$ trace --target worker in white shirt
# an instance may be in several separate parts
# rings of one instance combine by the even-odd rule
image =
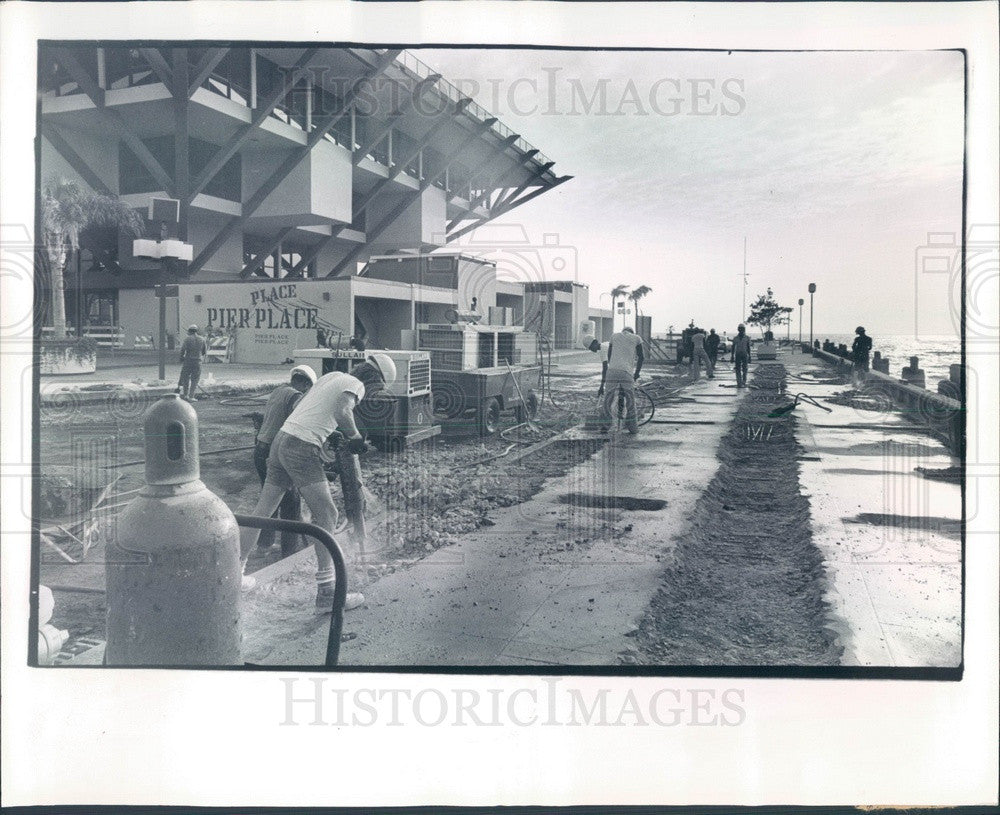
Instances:
[[[606,427],[610,427],[612,419],[611,404],[619,388],[625,401],[626,413],[626,428],[631,435],[638,432],[637,414],[634,390],[634,383],[639,377],[644,360],[642,341],[631,328],[626,328],[613,335],[608,346],[607,361],[602,372],[602,379],[598,395],[604,395],[606,386],[609,392],[602,404],[603,422]]]
[[[396,376],[395,364],[387,354],[374,352],[349,373],[334,372],[323,375],[300,400],[275,437],[268,457],[266,479],[253,515],[270,518],[287,490],[297,488],[310,510],[313,523],[331,532],[336,528],[338,513],[330,492],[321,453],[324,443],[336,430],[343,434],[349,451],[358,455],[369,450],[356,425],[353,411],[361,401],[383,389],[386,383],[394,381]],[[324,546],[316,540],[315,545],[318,568],[316,575],[317,590],[316,605],[317,614],[332,611],[335,577],[332,558]],[[260,530],[244,527],[241,531],[241,553],[244,563],[257,542]],[[365,602],[361,592],[348,592],[345,609],[355,608]],[[254,584],[252,578],[244,578],[244,587],[249,590]]]

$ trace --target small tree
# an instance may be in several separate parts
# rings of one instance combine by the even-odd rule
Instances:
[[[100,194],[81,188],[75,181],[62,180],[49,182],[42,195],[41,208],[42,239],[46,252],[51,300],[53,330],[55,339],[64,339],[66,335],[66,321],[64,287],[64,274],[71,252],[79,251],[81,234],[87,230],[110,227],[124,231],[134,237],[142,233],[143,222],[138,213],[117,197]]]
[[[635,321],[635,328],[638,333],[639,329],[638,324],[638,319],[641,313],[638,305],[640,300],[646,296],[652,291],[651,287],[644,285],[640,285],[633,290],[628,296],[628,299],[632,301],[635,305],[636,310]]]
[[[766,339],[769,335],[774,336],[771,332],[772,326],[777,326],[790,321],[789,315],[793,309],[779,305],[774,298],[772,289],[768,287],[766,295],[761,295],[751,304],[750,315],[747,319],[747,323],[760,327]]]

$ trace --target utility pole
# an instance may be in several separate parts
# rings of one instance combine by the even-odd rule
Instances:
[[[165,380],[166,339],[166,300],[168,296],[177,297],[179,293],[177,285],[167,285],[168,276],[173,270],[173,266],[176,261],[192,261],[193,246],[178,239],[168,239],[168,224],[178,224],[180,212],[180,201],[176,199],[160,199],[152,198],[149,205],[148,218],[152,223],[159,225],[159,239],[137,239],[133,241],[133,256],[160,260],[159,284],[153,287],[159,303],[158,376],[159,381]]]
[[[810,348],[814,347],[813,326],[813,305],[814,307],[813,296],[817,288],[815,283],[809,283],[808,290],[810,294]]]
[[[745,322],[746,314],[746,295],[748,282],[747,265],[747,235],[744,238],[744,259],[742,276],[743,280],[742,307],[739,323]]]

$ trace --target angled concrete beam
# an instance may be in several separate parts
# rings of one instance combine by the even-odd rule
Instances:
[[[496,202],[493,206],[501,208],[511,201],[515,199],[529,187],[533,185],[533,182],[551,168],[556,163],[550,161],[534,171],[522,184]]]
[[[74,149],[50,123],[42,120],[41,127],[41,134],[45,138],[70,166],[96,192],[106,195],[114,195],[112,191],[96,174],[91,168]]]
[[[256,255],[244,268],[240,274],[241,279],[245,279],[261,270],[265,261],[281,244],[289,234],[293,231],[294,227],[286,227],[280,231],[275,238],[267,248]]]
[[[264,100],[261,106],[256,109],[250,122],[237,131],[225,144],[221,146],[193,183],[188,198],[188,204],[201,192],[271,114],[292,89],[302,76],[306,66],[319,49],[313,48],[307,50],[286,75],[280,88]]]
[[[497,119],[489,118],[467,135],[438,171],[420,183],[417,189],[411,192],[378,223],[374,229],[366,233],[366,243],[356,247],[329,272],[325,277],[335,277],[343,269],[353,262],[364,249],[366,245],[374,241],[411,205],[439,178],[443,176],[448,167],[475,141],[495,124]]]
[[[497,211],[491,211],[488,217],[479,219],[478,221],[450,234],[446,238],[446,244],[477,228],[491,220],[501,216],[524,203],[572,179],[574,176],[563,176],[550,185],[541,187],[520,199],[509,204],[505,207]]]
[[[169,89],[173,87],[173,77],[172,72],[166,61],[157,48],[142,48],[138,51],[163,84]]]
[[[226,48],[210,48],[202,58],[195,70],[194,75],[189,84],[186,90],[189,100],[208,78],[212,72],[226,55],[230,49]]]
[[[174,183],[170,176],[159,163],[119,112],[105,106],[105,93],[83,68],[69,49],[59,47],[56,51],[56,58],[92,101],[101,117],[115,130],[133,153],[153,176],[155,180],[167,193],[169,197],[174,197]]]
[[[399,123],[404,120],[413,111],[415,100],[419,98],[427,88],[435,83],[442,77],[438,74],[433,74],[415,85],[412,91],[403,102],[396,117],[392,117],[355,151],[354,149],[352,160],[355,165],[359,164],[369,152],[373,148]]]
[[[406,166],[415,159],[424,148],[434,140],[441,129],[449,123],[451,117],[456,116],[470,104],[472,100],[467,98],[459,101],[450,115],[442,114],[439,119],[404,158],[392,167],[388,176],[379,180],[353,209],[354,218],[366,210],[368,206],[383,189],[405,171]],[[293,272],[300,273],[316,258],[323,249],[349,227],[334,228],[331,235],[323,238],[302,256],[300,260],[293,268]]]
[[[519,158],[514,166],[507,168],[501,167],[492,174],[484,185],[483,191],[468,203],[467,211],[472,212],[479,204],[487,199],[495,190],[501,179],[510,174],[520,167],[532,157],[539,152],[538,149],[532,149]],[[451,229],[460,222],[467,219],[465,215],[459,215],[448,224],[447,228]],[[505,140],[502,148],[516,140],[519,136],[515,135]],[[502,152],[495,158],[500,162],[506,157]]]

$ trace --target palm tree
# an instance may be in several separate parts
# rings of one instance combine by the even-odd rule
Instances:
[[[617,299],[626,297],[628,293],[628,287],[624,284],[620,284],[610,291],[612,302],[612,321],[613,327],[616,313],[616,305]]]
[[[117,197],[97,193],[84,189],[74,181],[61,179],[48,183],[42,195],[41,208],[42,239],[45,247],[48,264],[54,338],[63,340],[66,336],[66,321],[64,287],[64,272],[71,252],[79,251],[81,234],[88,229],[114,227],[136,237],[142,232],[143,221],[139,214]]]
[[[633,290],[628,296],[628,299],[634,303],[636,308],[635,323],[636,332],[638,333],[638,319],[640,315],[639,301],[652,291],[651,287],[644,285],[640,285]]]

